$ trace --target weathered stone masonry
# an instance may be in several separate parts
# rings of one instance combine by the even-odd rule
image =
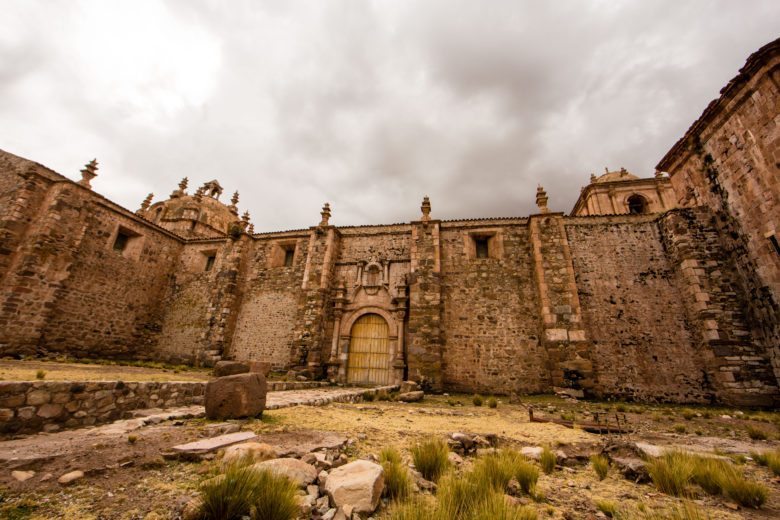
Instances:
[[[565,389],[589,395],[630,399],[770,405],[778,403],[779,358],[777,292],[780,255],[766,226],[778,220],[777,148],[777,44],[771,44],[750,59],[741,76],[709,110],[661,164],[670,171],[678,207],[669,201],[669,177],[660,172],[645,181],[623,170],[592,178],[588,196],[605,193],[615,214],[600,214],[592,196],[574,217],[548,210],[546,192],[537,189],[539,213],[526,218],[480,219],[451,221],[435,219],[426,196],[418,220],[390,225],[337,227],[330,224],[330,206],[322,207],[320,223],[307,229],[255,234],[248,214],[238,217],[238,192],[228,205],[218,200],[223,188],[214,180],[189,195],[185,178],[168,199],[152,204],[151,194],[134,214],[94,193],[88,185],[97,168],[90,163],[78,184],[36,163],[0,152],[0,355],[27,355],[63,352],[79,356],[161,359],[208,365],[221,358],[264,360],[278,370],[293,369],[321,379],[383,385],[410,377],[431,390],[495,393],[532,393]],[[639,194],[650,204],[636,203]]]

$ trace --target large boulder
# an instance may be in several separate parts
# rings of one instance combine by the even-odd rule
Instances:
[[[246,362],[249,368],[249,371],[252,372],[261,373],[265,377],[267,377],[271,370],[271,363],[262,361],[255,361],[251,360]]]
[[[353,511],[359,513],[372,513],[378,506],[384,486],[384,472],[381,466],[372,462],[364,460],[357,460],[335,469],[330,472],[325,483],[324,489],[329,496],[333,505],[338,506],[350,505],[354,507]]]
[[[305,488],[316,480],[318,476],[317,468],[298,459],[290,458],[279,458],[258,463],[253,466],[257,468],[270,470],[277,474],[286,476],[297,485],[301,488]]]
[[[238,461],[244,458],[249,458],[253,462],[260,462],[277,458],[278,454],[274,448],[268,444],[255,442],[244,442],[226,448],[222,459],[226,462]]]
[[[267,387],[265,378],[262,374],[254,373],[246,373],[218,378],[207,383],[205,397],[205,404],[206,416],[212,420],[221,420],[260,416],[265,407]]]
[[[250,366],[246,363],[235,361],[218,361],[214,367],[212,372],[215,377],[222,377],[250,372]]]
[[[397,396],[398,401],[409,402],[417,402],[422,400],[424,396],[424,391],[413,391],[411,392],[402,393]]]

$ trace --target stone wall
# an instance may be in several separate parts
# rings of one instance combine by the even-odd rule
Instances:
[[[550,384],[546,353],[539,339],[538,301],[534,279],[527,222],[521,220],[516,223],[442,223],[441,238],[442,262],[442,286],[443,374],[445,387],[452,390],[488,393],[529,393],[550,391]],[[474,237],[489,237],[490,253],[489,258],[475,258]]]
[[[648,217],[591,217],[568,220],[566,229],[572,257],[585,328],[591,341],[591,358],[596,376],[594,392],[598,395],[643,400],[651,399],[692,402],[707,401],[710,396],[702,357],[695,346],[688,323],[676,272],[666,256],[656,216]]]
[[[0,152],[3,183],[12,186],[16,196],[9,207],[0,208],[3,217],[2,228],[9,244],[17,247],[2,254],[4,267],[0,292],[0,355],[37,355],[60,351],[79,356],[112,357],[136,357],[150,351],[162,321],[163,309],[161,302],[182,243],[177,238],[99,196],[86,187],[78,185],[34,163]],[[112,248],[119,230],[131,235],[126,248],[120,252]]]
[[[0,382],[0,434],[23,434],[95,425],[129,417],[132,410],[148,408],[168,408],[202,403],[206,382],[132,382],[126,383],[119,381],[81,382],[37,382]]]
[[[721,254],[730,256],[735,275],[736,289],[740,291],[746,304],[746,319],[751,335],[768,349],[776,377],[780,378],[780,124],[777,115],[780,111],[780,43],[780,38],[751,55],[740,72],[721,92],[721,97],[709,104],[701,116],[658,164],[658,168],[668,171],[680,204],[686,206],[708,206],[715,214],[712,223],[718,228]]]
[[[296,317],[303,296],[301,282],[306,264],[308,245],[308,234],[280,234],[271,236],[265,236],[254,242],[247,257],[248,264],[245,277],[241,284],[241,301],[229,354],[231,358],[242,360],[261,360],[270,362],[275,370],[285,369],[293,363]],[[294,248],[292,266],[284,266],[284,248]]]

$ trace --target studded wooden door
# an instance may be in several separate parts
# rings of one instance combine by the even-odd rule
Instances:
[[[383,385],[389,383],[391,378],[391,365],[388,336],[388,324],[382,317],[376,314],[367,314],[360,317],[352,326],[348,358],[347,383],[358,384]]]

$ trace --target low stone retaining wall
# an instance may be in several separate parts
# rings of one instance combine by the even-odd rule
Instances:
[[[305,405],[310,406],[320,406],[334,402],[358,402],[363,400],[363,396],[367,394],[372,394],[375,396],[381,393],[390,393],[399,389],[399,385],[390,385],[381,387],[365,388],[347,387],[339,388],[333,387],[322,390],[311,389],[304,392],[279,393],[267,396],[266,409],[269,410]]]
[[[331,386],[330,382],[322,381],[267,381],[267,391],[301,390],[306,389],[319,388]]]
[[[94,425],[129,417],[132,410],[147,408],[166,408],[196,404],[202,404],[206,382],[131,382],[111,381],[89,382],[0,382],[0,435],[31,433]]]

